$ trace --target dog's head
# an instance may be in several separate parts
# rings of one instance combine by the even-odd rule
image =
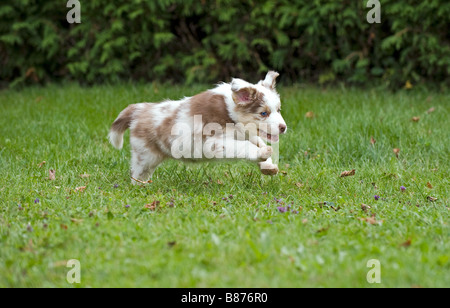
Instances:
[[[279,142],[279,135],[287,132],[287,126],[281,114],[281,104],[280,97],[275,88],[276,84],[276,79],[279,75],[277,72],[269,71],[264,79],[255,84],[251,84],[241,79],[233,79],[231,83],[231,87],[233,99],[236,104],[235,110],[238,121],[244,125],[253,124],[257,129],[253,132],[264,140],[273,143]]]

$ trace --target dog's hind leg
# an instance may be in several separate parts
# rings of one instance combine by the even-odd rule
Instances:
[[[148,152],[144,154],[133,151],[131,161],[131,174],[132,180],[132,184],[139,184],[138,181],[147,182],[152,176],[157,167],[164,159],[164,158],[154,153]]]
[[[135,179],[131,180],[133,184],[138,184],[138,181],[146,182],[150,179],[157,167],[165,158],[161,153],[153,151],[144,145],[140,139],[135,138],[131,138],[132,153],[131,154],[131,177]]]

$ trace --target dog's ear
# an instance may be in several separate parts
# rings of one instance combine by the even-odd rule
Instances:
[[[233,79],[231,83],[232,96],[235,103],[241,105],[245,105],[254,101],[257,95],[258,91],[254,88],[247,82],[243,80],[239,79]]]
[[[269,71],[266,75],[265,79],[259,82],[262,84],[262,85],[272,90],[275,90],[276,84],[276,79],[279,75],[279,73],[274,71]]]

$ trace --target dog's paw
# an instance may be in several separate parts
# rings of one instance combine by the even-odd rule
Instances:
[[[266,160],[272,156],[273,152],[273,150],[271,146],[265,146],[267,147],[263,147],[258,150],[258,158],[262,160]]]
[[[276,175],[279,171],[278,166],[269,162],[260,162],[259,165],[260,171],[261,169],[262,174],[267,175]]]

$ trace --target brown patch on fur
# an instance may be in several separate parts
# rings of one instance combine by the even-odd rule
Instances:
[[[227,123],[235,123],[230,117],[227,109],[224,97],[221,95],[216,94],[210,91],[206,91],[191,98],[190,103],[190,116],[201,115],[202,117],[203,124],[213,123],[217,123],[223,127],[225,127]]]
[[[147,104],[144,110],[138,115],[136,117],[137,124],[131,132],[132,136],[140,139],[145,141],[146,147],[154,153],[159,155],[162,157],[166,156],[160,148],[157,143],[158,139],[156,128],[154,127],[153,120],[149,115],[148,110],[154,107],[154,104]]]
[[[169,117],[165,118],[161,125],[157,128],[156,132],[161,141],[167,149],[171,150],[171,142],[170,140],[172,128],[175,124],[175,120],[178,114],[178,109],[176,109]]]
[[[233,93],[233,99],[236,103],[235,111],[253,114],[258,113],[260,107],[264,106],[264,94],[252,88],[245,88]],[[242,98],[246,99],[243,103]],[[242,91],[247,93],[241,93]]]
[[[113,123],[111,127],[111,130],[122,133],[131,126],[130,125],[130,124],[133,119],[133,115],[136,108],[136,106],[134,105],[130,105],[122,111],[117,118]]]

